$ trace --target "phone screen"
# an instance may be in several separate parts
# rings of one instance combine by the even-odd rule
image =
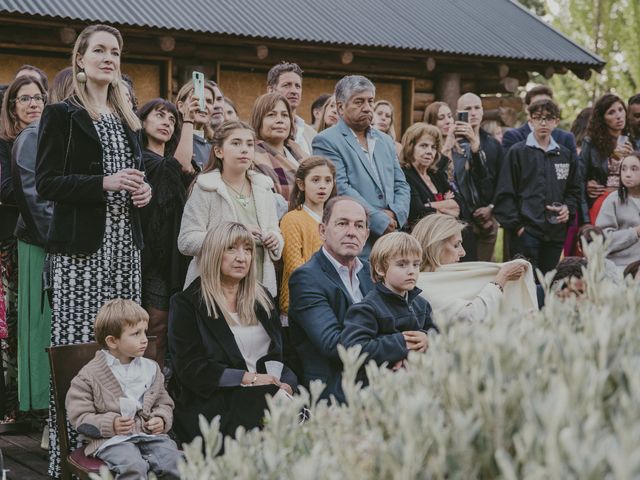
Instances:
[[[199,101],[199,110],[204,112],[206,110],[204,94],[204,74],[201,72],[193,71],[192,76],[194,87],[194,95],[198,97]]]
[[[457,114],[457,121],[461,122],[468,123],[468,111],[458,111]]]

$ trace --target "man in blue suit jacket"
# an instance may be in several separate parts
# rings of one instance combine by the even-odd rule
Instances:
[[[332,160],[336,168],[336,181],[338,193],[355,198],[364,205],[369,215],[371,235],[360,257],[367,258],[372,245],[378,237],[386,233],[400,229],[407,222],[410,199],[410,188],[400,167],[396,154],[394,141],[387,135],[371,127],[375,94],[375,85],[365,77],[357,75],[343,77],[336,85],[335,94],[337,107],[340,119],[337,124],[317,135],[312,142],[313,154],[327,157]]]
[[[338,196],[328,201],[325,207],[320,232],[324,245],[309,261],[294,271],[289,281],[290,296],[289,315],[291,341],[298,353],[303,365],[303,384],[307,387],[312,380],[319,379],[327,385],[321,397],[326,398],[333,394],[339,402],[345,401],[341,386],[342,366],[337,349],[344,323],[344,318],[349,307],[354,303],[358,303],[373,287],[368,261],[361,261],[358,257],[368,237],[367,214],[363,206],[354,199],[344,196]]]
[[[518,142],[525,141],[532,130],[530,122],[528,121],[519,127],[507,130],[503,135],[502,144],[505,155],[511,146]],[[526,92],[525,99],[525,108],[528,109],[529,105],[536,101],[546,99],[553,100],[553,92],[550,87],[543,85],[539,85]],[[577,155],[575,139],[572,133],[556,128],[552,132],[552,137],[559,145],[563,145],[571,152]]]

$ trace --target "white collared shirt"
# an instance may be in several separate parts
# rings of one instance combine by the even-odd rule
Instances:
[[[526,145],[528,146],[535,147],[542,150],[546,152],[559,148],[557,143],[554,138],[550,134],[549,140],[549,144],[546,149],[541,146],[536,139],[533,130],[528,136],[526,140]]]
[[[327,257],[336,270],[350,295],[353,303],[358,303],[362,301],[363,296],[360,290],[360,282],[357,275],[362,270],[363,266],[362,262],[356,256],[355,261],[355,266],[352,277],[349,272],[349,268],[336,260],[323,246],[322,249],[323,254]]]
[[[156,370],[156,363],[149,359],[142,357],[136,357],[128,364],[121,364],[119,360],[108,352],[107,350],[103,350],[106,362],[112,372],[119,383],[123,392],[124,396],[136,401],[139,409],[142,408],[142,402],[144,394],[151,386],[155,380]]]
[[[308,156],[312,153],[311,146],[304,137],[304,133],[306,124],[304,120],[299,116],[296,115],[295,119],[296,133],[294,142],[295,141]]]

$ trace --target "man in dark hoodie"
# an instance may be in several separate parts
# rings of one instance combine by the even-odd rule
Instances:
[[[555,268],[561,254],[569,220],[575,213],[580,197],[580,181],[576,154],[555,141],[551,134],[558,124],[560,115],[559,108],[552,100],[544,99],[533,103],[529,107],[529,115],[534,129],[525,140],[514,144],[508,152],[502,166],[496,193],[494,215],[510,236],[512,255],[520,254],[529,258],[533,265],[544,273]]]

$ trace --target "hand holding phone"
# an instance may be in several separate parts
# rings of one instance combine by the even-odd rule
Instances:
[[[204,74],[201,72],[193,71],[192,76],[194,87],[194,96],[198,97],[199,107],[200,111],[205,112],[206,110],[204,91]]]

